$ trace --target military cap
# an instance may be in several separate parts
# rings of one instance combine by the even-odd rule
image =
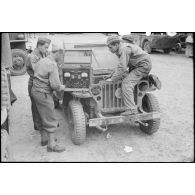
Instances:
[[[51,40],[47,38],[43,37],[39,37],[38,40],[38,42],[44,42],[50,44],[51,42]]]
[[[130,34],[122,36],[122,39],[129,42],[134,43],[135,41],[134,37],[131,35]]]
[[[107,45],[108,45],[114,42],[118,42],[116,41],[120,42],[120,40],[119,36],[115,35],[112,35],[108,37],[107,40]]]
[[[63,50],[65,49],[61,46],[63,45],[52,44],[52,52],[62,50]]]

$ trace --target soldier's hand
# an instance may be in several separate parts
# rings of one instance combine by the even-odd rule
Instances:
[[[64,91],[66,87],[65,85],[61,85],[60,91]]]
[[[112,82],[112,79],[110,78],[105,80],[107,81],[105,82]]]
[[[110,79],[112,76],[112,74],[111,74],[104,76],[104,80]]]
[[[62,90],[65,90],[66,86],[67,85],[63,85],[64,89]]]

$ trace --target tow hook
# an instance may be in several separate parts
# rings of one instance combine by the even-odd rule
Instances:
[[[139,124],[144,126],[147,127],[148,127],[148,123],[144,123],[144,122],[137,120],[139,121],[134,122],[136,123],[140,123]]]
[[[106,132],[108,130],[107,125],[105,128],[98,125],[97,124],[96,128],[101,131],[104,132]]]
[[[108,128],[106,124],[103,125],[106,127],[101,127],[100,125],[96,125],[96,128],[101,131],[104,132],[105,132],[109,129]],[[97,112],[96,115],[98,118],[106,118],[99,112]]]

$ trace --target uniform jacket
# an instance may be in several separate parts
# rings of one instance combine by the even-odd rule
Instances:
[[[111,79],[114,81],[118,80],[122,78],[124,74],[126,74],[132,70],[138,67],[142,67],[144,66],[142,62],[146,62],[150,64],[151,64],[151,61],[149,55],[138,46],[135,44],[129,44],[126,46],[122,44],[120,44],[118,52],[116,54],[119,58],[119,63]]]
[[[62,85],[61,84],[59,76],[58,68],[57,64],[51,55],[47,57],[43,59],[42,59],[35,65],[34,70],[34,74],[33,87],[38,91],[46,93],[50,93],[53,91],[61,91],[64,86]]]
[[[27,67],[27,73],[28,73],[30,77],[29,82],[29,84],[32,84],[34,76],[34,68],[38,61],[47,56],[44,56],[46,55],[41,54],[39,50],[37,48],[30,54],[29,54],[26,67]]]
[[[7,72],[5,68],[6,67],[1,67],[1,107],[6,107],[8,111],[10,107],[10,98],[9,85],[7,76]]]

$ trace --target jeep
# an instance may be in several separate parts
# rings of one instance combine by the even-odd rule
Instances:
[[[94,70],[92,66],[92,61],[93,51],[89,49],[74,49],[70,50],[65,50],[64,58],[64,62],[62,66],[62,75],[61,82],[67,86],[63,94],[63,105],[68,121],[71,134],[71,138],[74,144],[79,145],[85,142],[86,136],[86,128],[91,127],[95,127],[101,131],[105,132],[108,128],[109,125],[114,124],[128,122],[134,122],[139,124],[141,130],[148,134],[152,134],[158,130],[160,125],[160,111],[158,102],[154,95],[150,93],[156,89],[149,76],[141,80],[136,86],[134,92],[135,102],[139,111],[139,113],[135,115],[124,116],[120,116],[120,113],[126,110],[122,97],[121,88],[122,81],[120,80],[116,82],[107,82],[106,77],[112,73],[113,69],[104,69]]]

